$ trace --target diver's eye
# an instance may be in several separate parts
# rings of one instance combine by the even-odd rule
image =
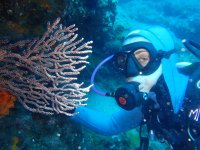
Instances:
[[[148,60],[148,58],[146,57],[142,57],[144,58],[138,58],[138,61],[142,63],[149,61]]]
[[[139,49],[137,50],[133,53],[133,54],[136,59],[141,66],[144,67],[148,64],[150,60],[150,56],[148,51],[145,49]]]

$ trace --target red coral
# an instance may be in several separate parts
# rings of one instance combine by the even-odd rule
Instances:
[[[3,116],[7,115],[9,113],[9,109],[13,108],[14,106],[14,102],[16,101],[16,97],[9,92],[7,91],[0,91],[0,117]]]

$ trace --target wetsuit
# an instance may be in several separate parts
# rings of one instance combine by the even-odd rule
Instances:
[[[163,135],[165,139],[167,139],[172,146],[173,146],[174,150],[193,150],[195,146],[195,144],[198,144],[200,135],[200,99],[200,63],[195,63],[179,71],[185,75],[189,76],[189,79],[183,103],[178,113],[174,113],[173,107],[172,104],[170,97],[169,91],[162,75],[157,82],[156,86],[152,87],[152,91],[156,93],[157,101],[159,104],[160,108],[158,113],[157,114],[158,117],[156,121],[157,123],[155,127],[155,130],[157,130],[157,133]]]

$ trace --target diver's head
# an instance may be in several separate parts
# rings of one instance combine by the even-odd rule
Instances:
[[[161,75],[163,73],[162,69],[163,65],[163,59],[169,59],[170,55],[175,52],[174,47],[174,40],[170,32],[164,28],[159,26],[153,26],[140,30],[135,30],[128,34],[123,43],[121,51],[114,55],[113,60],[114,66],[120,71],[124,74],[127,79],[127,82],[136,82],[140,83],[139,86],[139,90],[143,92],[149,92],[151,89],[156,83],[158,79]]]
[[[155,48],[150,41],[149,41],[143,37],[136,37],[132,38],[128,36],[124,42],[123,45],[121,52],[117,53],[114,57],[114,64],[118,69],[124,73],[126,77],[133,77],[139,75],[149,75],[156,71],[158,68],[160,64],[160,60],[157,56],[157,52]]]
[[[164,28],[156,26],[152,27],[149,27],[145,29],[141,30],[135,30],[128,34],[123,43],[121,51],[116,54],[113,58],[114,66],[119,70],[124,73],[124,74],[127,78],[132,77],[138,76],[139,75],[143,75],[145,76],[150,75],[156,71],[159,67],[161,64],[161,60],[164,58],[168,57],[172,54],[174,47],[173,42],[169,33],[165,28]]]

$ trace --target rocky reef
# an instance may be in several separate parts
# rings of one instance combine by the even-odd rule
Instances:
[[[61,17],[63,22],[62,23],[67,26],[72,24],[76,24],[80,29],[80,36],[84,36],[86,39],[91,40],[91,39],[95,42],[95,46],[105,50],[104,45],[106,45],[106,41],[110,41],[114,37],[113,26],[115,21],[117,0],[98,0],[94,1],[88,0],[27,0],[10,0],[6,1],[0,1],[0,38],[8,38],[14,40],[21,38],[28,38],[37,36],[41,36],[45,30],[45,25],[47,21],[54,21],[57,17]]]

